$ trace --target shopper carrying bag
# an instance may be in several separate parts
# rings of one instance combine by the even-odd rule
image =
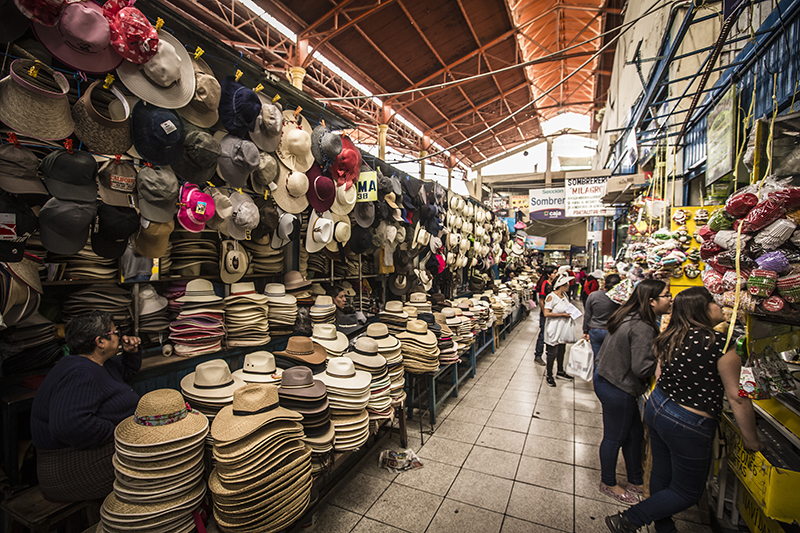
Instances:
[[[552,387],[556,386],[553,371],[553,364],[557,361],[557,371],[556,376],[562,379],[573,380],[571,376],[564,371],[564,356],[567,343],[576,341],[574,322],[569,313],[570,304],[566,294],[569,289],[569,282],[573,279],[572,276],[562,275],[554,282],[553,291],[546,297],[542,310],[545,320],[544,342],[547,346],[546,351],[547,384]]]
[[[567,374],[584,380],[591,383],[594,370],[594,357],[592,348],[590,342],[583,338],[573,345],[570,351],[570,355],[566,370]]]

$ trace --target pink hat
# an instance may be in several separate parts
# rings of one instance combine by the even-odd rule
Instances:
[[[46,26],[55,26],[58,22],[65,8],[66,0],[14,0],[21,13],[32,20]]]
[[[340,153],[334,161],[330,170],[331,176],[336,182],[338,186],[345,185],[345,190],[349,190],[353,183],[357,181],[361,170],[361,153],[348,136],[342,136],[342,149]]]
[[[329,210],[333,204],[336,196],[336,188],[332,180],[323,174],[321,168],[315,163],[306,173],[309,181],[309,185],[306,194],[310,203],[317,212],[322,213]]]
[[[192,183],[186,183],[182,186],[180,205],[177,216],[179,224],[188,231],[197,233],[205,229],[205,223],[213,217],[215,213],[215,203],[211,196],[200,191],[197,185]]]
[[[52,55],[68,66],[92,74],[103,74],[113,70],[122,63],[123,59],[110,45],[110,30],[108,22],[103,15],[103,8],[93,1],[71,3],[67,5],[57,25],[49,26],[33,23],[33,29],[38,39]]]
[[[124,0],[107,0],[103,7],[103,13],[109,24],[111,41],[114,50],[125,59],[137,64],[143,64],[150,60],[156,53],[158,49],[159,39],[157,32],[140,10],[132,7],[134,1]]]

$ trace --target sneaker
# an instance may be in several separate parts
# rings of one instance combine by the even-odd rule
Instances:
[[[535,357],[534,362],[539,365],[541,366],[545,366],[546,364],[542,357]]]
[[[548,386],[552,387],[556,387],[556,383],[554,378],[552,376],[548,376],[546,379],[546,382]]]
[[[574,378],[565,372],[561,371],[556,373],[556,377],[567,380],[573,381],[575,379]]]
[[[605,522],[609,530],[614,533],[634,533],[639,530],[625,518],[620,512],[615,515],[607,516],[606,515]]]

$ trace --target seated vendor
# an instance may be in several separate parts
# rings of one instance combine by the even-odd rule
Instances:
[[[73,319],[66,328],[66,344],[69,351],[46,376],[34,398],[31,417],[31,428],[33,443],[37,451],[37,472],[41,490],[47,498],[56,501],[81,501],[103,498],[112,491],[115,477],[112,462],[114,451],[114,431],[117,424],[134,413],[140,398],[125,381],[131,379],[141,367],[140,338],[121,335],[107,312],[94,311]],[[122,357],[114,357],[122,345]]]
[[[345,291],[340,285],[335,285],[327,291],[328,295],[332,298],[333,302],[336,307],[336,314],[335,316],[336,322],[338,325],[340,317],[344,314],[346,314],[345,308],[347,303]]]

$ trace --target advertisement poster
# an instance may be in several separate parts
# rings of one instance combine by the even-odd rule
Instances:
[[[547,189],[529,189],[529,202],[530,216],[532,220],[565,219],[565,188],[549,188]]]
[[[528,212],[530,203],[529,202],[529,195],[515,195],[511,197],[511,209],[515,210],[520,210],[524,212]]]
[[[712,110],[708,113],[707,124],[707,140],[706,187],[733,171],[735,154],[735,139],[736,95],[735,86],[732,86]]]
[[[377,201],[378,197],[377,192],[377,172],[373,171],[371,172],[364,172],[360,173],[358,182],[357,183],[357,202],[368,202]]]
[[[615,208],[606,207],[602,202],[602,197],[605,195],[607,176],[596,177],[567,178],[565,181],[566,188],[565,217],[607,216],[613,216],[615,213]]]
[[[530,236],[526,236],[526,247],[529,249],[542,250],[546,249],[545,248],[547,237]]]

